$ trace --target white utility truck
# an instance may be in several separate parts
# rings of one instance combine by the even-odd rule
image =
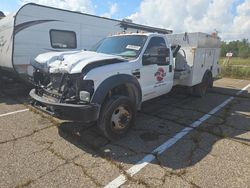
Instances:
[[[188,86],[196,96],[203,96],[206,92],[207,88],[213,86],[213,78],[217,76],[219,70],[218,63],[220,48],[220,39],[204,33],[190,33],[167,35],[155,33],[133,33],[115,35],[105,38],[92,48],[92,51],[54,52],[47,53],[37,56],[33,65],[36,70],[34,73],[34,80],[36,84],[36,88],[30,91],[30,95],[34,100],[35,104],[40,106],[60,117],[66,118],[80,119],[86,122],[95,121],[106,137],[110,139],[115,139],[126,133],[133,124],[136,115],[136,111],[140,109],[143,102],[167,93],[176,85]]]
[[[118,20],[81,13],[49,7],[32,3],[28,3],[23,6],[15,13],[10,14],[4,18],[0,20],[0,70],[2,70],[0,74],[5,73],[11,76],[19,77],[27,81],[32,76],[33,68],[31,64],[36,56],[42,53],[53,51],[70,51],[75,50],[88,49],[91,47],[103,38],[111,34],[119,32],[137,32],[138,29],[147,32],[155,32],[167,34],[172,33],[172,31],[164,29],[141,25],[134,23],[130,20],[126,19],[122,20]]]

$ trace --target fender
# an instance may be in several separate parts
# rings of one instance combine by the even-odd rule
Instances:
[[[203,76],[202,81],[202,82],[206,81],[208,75],[212,77],[212,73],[211,70],[206,70]]]
[[[134,76],[126,74],[118,74],[110,77],[103,81],[98,87],[94,93],[93,97],[92,98],[91,103],[96,103],[101,105],[103,102],[109,91],[117,86],[124,84],[131,84],[136,89],[133,89],[135,93],[136,97],[136,101],[137,107],[141,107],[140,106],[142,99],[142,93],[140,85],[136,78]]]

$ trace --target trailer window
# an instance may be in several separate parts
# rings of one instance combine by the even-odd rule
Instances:
[[[58,30],[50,30],[50,36],[51,44],[52,48],[56,48],[71,49],[75,49],[77,47],[76,34],[76,33],[72,31]]]

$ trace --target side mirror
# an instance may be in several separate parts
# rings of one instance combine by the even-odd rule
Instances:
[[[148,53],[144,53],[143,58],[143,65],[155,64],[162,65],[169,65],[170,61],[170,49],[165,47],[154,47],[148,51],[151,51]]]

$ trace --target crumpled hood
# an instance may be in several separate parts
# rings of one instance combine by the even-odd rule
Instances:
[[[68,73],[72,74],[77,73],[81,73],[82,69],[88,64],[107,60],[112,60],[116,59],[119,61],[126,61],[125,59],[119,56],[111,55],[100,53],[89,51],[68,51],[66,52],[50,52],[38,55],[35,59],[35,63],[32,63],[35,67],[43,70],[50,73]]]

